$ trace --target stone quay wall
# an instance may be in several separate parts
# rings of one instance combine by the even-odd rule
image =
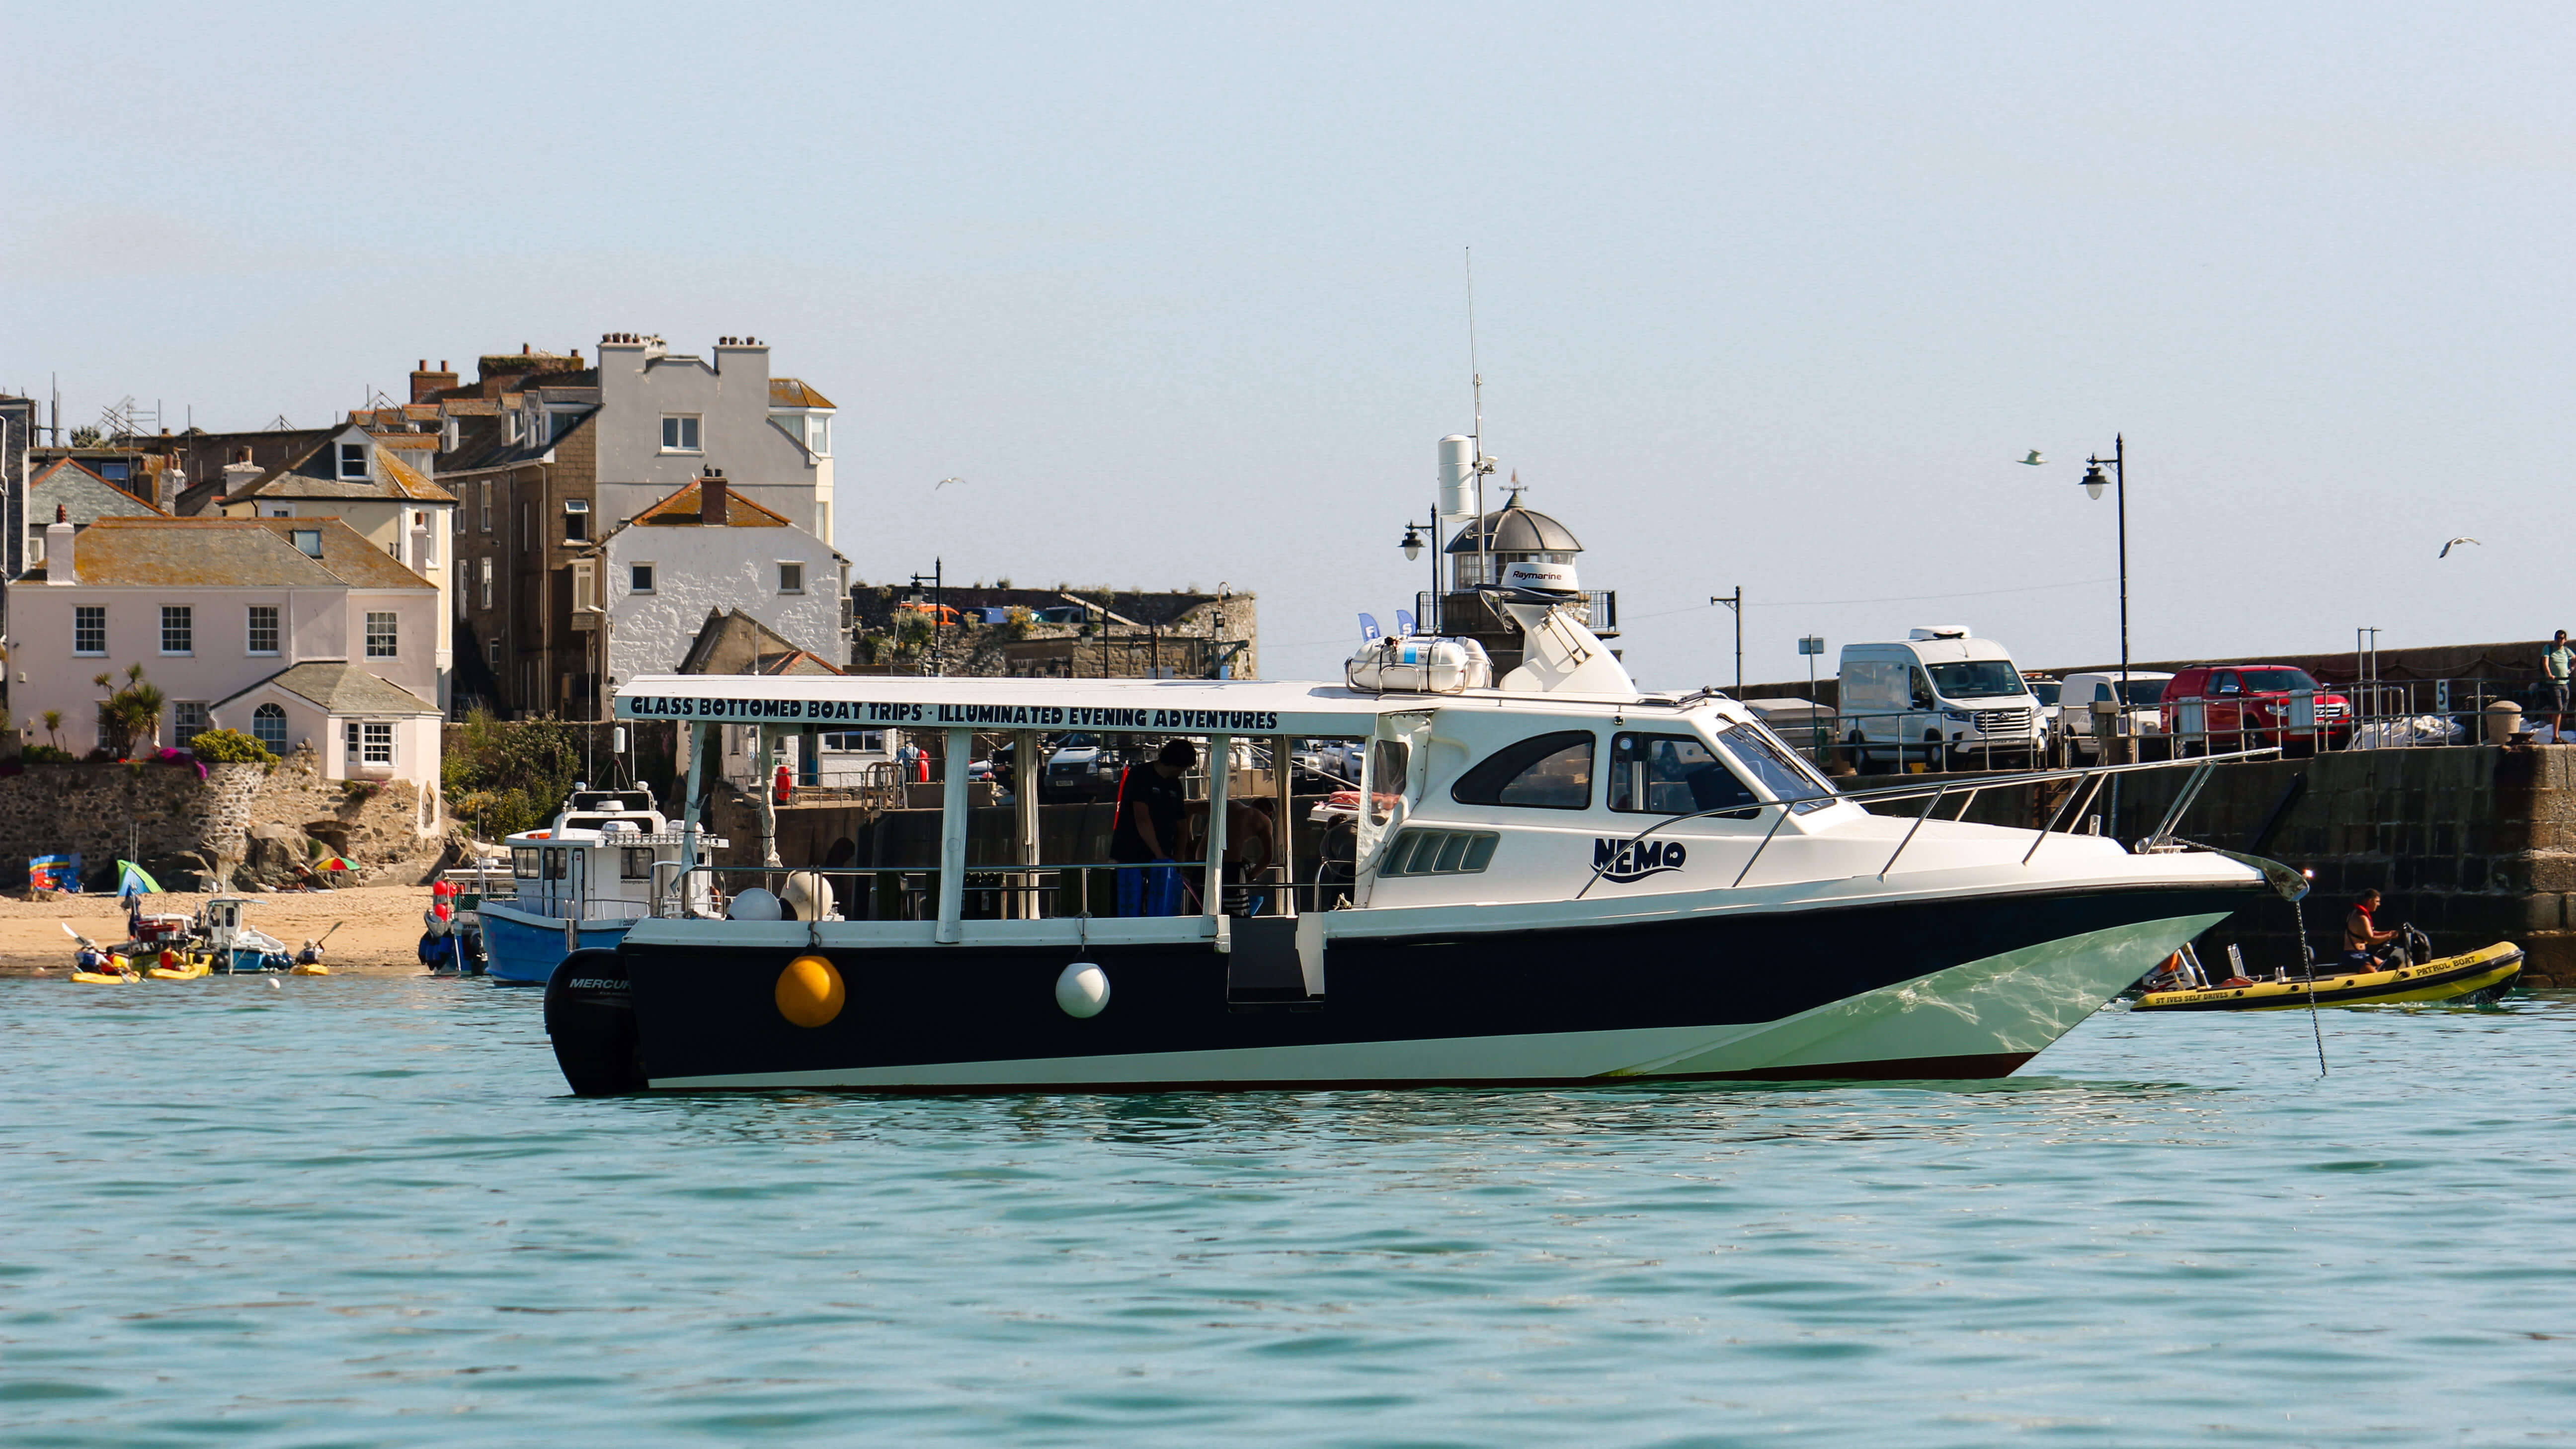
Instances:
[[[89,889],[114,889],[117,860],[134,857],[173,891],[195,888],[209,869],[232,881],[232,873],[262,853],[281,866],[285,856],[309,852],[308,837],[362,867],[353,883],[388,883],[424,872],[443,845],[444,826],[436,793],[399,780],[353,791],[323,777],[310,751],[299,751],[277,765],[213,764],[202,782],[193,769],[163,764],[79,763],[33,765],[0,780],[0,887],[22,890],[32,856],[80,852]],[[254,836],[294,843],[283,857],[273,848],[264,852]]]
[[[2218,766],[2175,832],[2187,841],[2247,851],[2276,808],[2289,798],[2263,855],[2314,873],[2315,888],[2300,912],[2273,897],[2249,906],[2202,938],[2204,964],[2221,965],[2227,944],[2240,944],[2249,967],[2265,970],[2293,959],[2302,915],[2307,938],[2319,953],[2337,949],[2340,924],[2354,897],[2368,887],[2382,890],[2381,927],[2411,920],[2446,954],[2511,939],[2527,951],[2526,984],[2576,986],[2576,746],[2477,746],[2361,751]],[[2193,771],[2178,767],[2120,776],[2116,818],[2103,819],[2102,832],[2131,842],[2153,831]],[[2028,827],[2042,822],[2062,797],[2063,786],[1980,791],[1968,819]],[[2086,814],[2109,817],[2107,785]],[[1891,816],[1916,813],[1921,801],[1884,806]],[[1974,776],[1929,777],[1972,787]],[[1939,811],[1946,819],[1957,811],[1956,795]]]

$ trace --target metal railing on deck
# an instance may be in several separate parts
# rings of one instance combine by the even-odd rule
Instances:
[[[923,865],[869,867],[693,866],[684,873],[703,909],[692,913],[682,907],[683,874],[677,862],[663,862],[656,876],[652,914],[658,918],[723,918],[738,895],[755,887],[779,898],[793,914],[782,919],[806,919],[799,902],[819,903],[825,920],[936,922],[939,918],[941,868]],[[972,865],[964,872],[962,920],[1035,920],[1119,916],[1119,871],[1171,870],[1178,879],[1177,916],[1205,915],[1203,865],[1135,866],[1106,861],[1019,866]],[[1347,880],[1281,881],[1276,866],[1224,881],[1221,915],[1276,916],[1334,909],[1353,889]]]

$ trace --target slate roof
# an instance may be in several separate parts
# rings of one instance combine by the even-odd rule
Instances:
[[[741,658],[740,646],[748,644],[753,673],[767,675],[809,675],[845,673],[839,667],[800,648],[740,608],[722,613],[712,608],[676,672],[682,674],[708,674],[721,653],[733,652],[735,658]],[[726,651],[727,644],[736,645],[736,651]]]
[[[773,377],[770,382],[770,406],[777,407],[835,408],[834,404],[802,380],[790,377]]]
[[[594,407],[575,414],[561,414],[577,418],[570,428],[543,443],[508,442],[506,431],[497,431],[488,439],[465,438],[455,452],[441,456],[440,471],[449,475],[501,468],[540,460],[579,428],[590,426],[598,410]]]
[[[432,502],[455,502],[454,495],[393,456],[390,450],[380,448],[374,452],[378,475],[364,480],[338,478],[335,446],[342,430],[336,429],[313,447],[264,473],[223,500],[227,504],[256,497],[367,499],[401,498]],[[420,434],[424,438],[435,442],[435,434]]]
[[[345,662],[305,662],[280,671],[210,706],[218,708],[271,685],[307,700],[333,715],[437,715],[441,711],[415,694]]]
[[[87,480],[116,493],[123,499],[149,511],[151,515],[170,516],[166,511],[148,499],[118,486],[74,459],[66,457],[45,468],[27,485],[30,490],[45,483],[65,468],[70,468],[85,476]],[[51,519],[31,520],[31,526],[40,527],[51,522]]]
[[[74,568],[80,584],[115,586],[220,587],[331,587],[434,590],[435,584],[406,568],[339,519],[168,518],[164,517],[103,517],[79,532],[74,545]],[[313,558],[294,546],[290,532],[317,529],[322,533],[322,556]],[[21,575],[24,582],[46,582],[46,566],[40,565]]]

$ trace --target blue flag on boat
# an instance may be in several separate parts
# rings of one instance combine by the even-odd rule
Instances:
[[[1382,630],[1372,615],[1364,612],[1358,615],[1363,643],[1373,642],[1382,637]]]
[[[1416,621],[1409,611],[1400,608],[1395,611],[1395,615],[1399,636],[1410,638],[1416,634]]]

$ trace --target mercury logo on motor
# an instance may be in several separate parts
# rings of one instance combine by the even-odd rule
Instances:
[[[1686,862],[1686,850],[1681,842],[1647,841],[1595,838],[1593,868],[1597,875],[1615,883],[1630,883],[1657,874],[1681,869]]]

